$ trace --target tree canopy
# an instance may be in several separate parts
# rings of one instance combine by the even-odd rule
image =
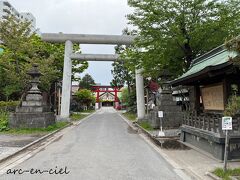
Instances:
[[[136,66],[143,67],[147,75],[158,78],[159,74],[161,74],[163,70],[167,69],[176,76],[180,74],[188,68],[195,57],[204,53],[219,45],[223,44],[226,38],[237,36],[240,31],[240,5],[239,0],[156,0],[129,0],[129,5],[134,8],[134,12],[132,14],[128,15],[129,23],[136,27],[137,31],[137,37],[133,47],[126,50],[122,55],[128,64],[129,67],[135,68]]]
[[[2,42],[1,47],[3,51],[0,55],[0,99],[9,100],[16,100],[20,99],[22,92],[26,90],[29,77],[26,73],[31,67],[33,63],[38,64],[40,70],[43,75],[41,79],[40,87],[42,91],[49,92],[53,83],[62,79],[63,66],[64,54],[64,44],[55,44],[43,42],[38,35],[31,31],[31,27],[29,22],[20,21],[15,16],[10,16],[5,19],[0,21],[0,38]],[[87,68],[87,63],[83,61],[83,65],[81,68],[73,69],[73,73],[80,72]],[[73,64],[74,68],[77,62]]]
[[[85,76],[80,80],[79,84],[79,88],[82,89],[86,89],[90,90],[92,85],[96,84],[95,83],[95,82],[91,75],[87,74],[85,74]]]
[[[131,70],[127,65],[126,61],[122,60],[118,60],[113,63],[112,64],[113,68],[111,71],[113,78],[112,82],[110,83],[113,87],[114,86],[120,87],[125,85],[126,84],[128,88],[128,92],[129,94],[131,90],[131,86],[135,85],[134,84],[134,81],[135,71],[131,71]],[[115,53],[118,54],[122,54],[128,47],[125,45],[118,45],[116,46],[115,47]],[[128,28],[125,28],[122,32],[123,35],[132,35],[134,34],[134,30],[132,33]]]
[[[75,93],[76,97],[76,100],[81,104],[83,104],[87,106],[90,106],[90,104],[95,102],[95,97],[94,97],[92,92],[90,90],[86,89],[81,89]]]
[[[234,51],[238,53],[238,56],[234,57],[236,58],[231,58],[230,56],[230,61],[233,62],[234,65],[240,69],[240,36],[238,36],[226,42],[225,43],[226,50],[227,48],[230,51]]]

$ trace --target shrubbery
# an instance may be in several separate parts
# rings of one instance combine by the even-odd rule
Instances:
[[[18,101],[0,101],[0,111],[14,111],[16,107],[17,106],[18,106],[20,102]]]
[[[19,101],[0,101],[0,107],[7,107],[10,106],[8,107],[13,106],[18,106],[19,105]]]
[[[94,104],[95,102],[95,98],[93,94],[90,90],[86,89],[82,89],[78,91],[75,94],[76,101],[82,105],[87,106],[89,108],[91,104]]]
[[[127,107],[127,111],[129,112],[136,113],[137,111],[136,97],[136,93],[134,89],[130,92],[130,95],[129,93],[127,89],[128,88],[124,88],[122,91],[120,99],[122,104],[122,105]]]
[[[19,101],[0,101],[0,132],[3,131],[9,130],[8,125],[9,111],[14,111],[16,107],[17,106],[19,105]]]
[[[239,114],[240,110],[240,96],[233,95],[235,96],[231,96],[228,100],[228,103],[225,109],[224,114],[226,116],[236,116],[234,115]]]
[[[8,126],[8,118],[9,116],[8,112],[5,111],[1,111],[0,109],[0,132],[5,131],[9,129]]]
[[[231,85],[232,91],[232,93],[233,95],[229,97],[227,106],[225,108],[224,115],[227,116],[234,116],[240,113],[240,96],[238,95],[237,94],[238,90],[238,86],[236,85]]]

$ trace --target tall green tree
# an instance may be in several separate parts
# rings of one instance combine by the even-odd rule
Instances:
[[[136,113],[137,109],[136,96],[136,91],[135,89],[129,93],[127,88],[123,88],[121,93],[120,100],[122,105],[125,106],[126,106],[127,111],[129,112]]]
[[[113,86],[115,86],[120,87],[125,85],[126,84],[128,88],[128,90],[129,94],[131,90],[131,87],[134,83],[134,75],[131,71],[130,72],[126,66],[124,61],[123,60],[120,60],[116,61],[112,64],[113,68],[113,70],[111,70],[112,76],[113,74],[113,79],[111,83],[109,83]]]
[[[81,103],[79,104],[83,104],[86,105],[88,107],[92,104],[90,103],[94,103],[95,102],[95,98],[93,94],[90,90],[86,89],[81,89],[75,93],[76,98],[77,102]]]
[[[41,41],[41,38],[31,31],[30,24],[29,22],[19,21],[15,16],[10,16],[5,19],[0,21],[0,38],[2,42],[1,47],[3,51],[0,55],[0,99],[8,100],[10,99],[14,100],[20,99],[22,93],[27,90],[27,84],[29,77],[26,73],[31,67],[33,63],[37,63],[41,72],[44,76],[41,77],[40,89],[50,94],[50,90],[53,83],[62,79],[63,68],[64,50],[64,44],[54,44]],[[82,66],[73,69],[73,73],[80,73],[87,68],[88,64],[83,61]],[[72,64],[74,68],[77,62]],[[79,45],[78,48],[79,51]]]
[[[91,86],[95,84],[95,82],[91,75],[88,74],[84,74],[86,75],[80,80],[79,84],[79,88],[82,89],[86,89],[91,90]]]
[[[20,73],[22,66],[21,68],[22,63],[27,62],[26,57],[25,55],[30,53],[32,49],[31,46],[29,49],[29,44],[31,40],[31,39],[34,35],[34,33],[31,33],[30,22],[21,21],[14,16],[10,16],[5,19],[6,20],[2,19],[0,25],[0,38],[3,44],[6,49],[5,49],[8,53],[8,58],[12,60],[10,61],[15,64],[15,71],[16,73]]]
[[[40,39],[35,33],[31,31],[30,24],[29,22],[19,21],[15,16],[10,16],[0,22],[0,38],[2,42],[1,48],[5,50],[0,56],[0,77],[0,81],[3,86],[1,86],[1,94],[6,100],[13,99],[19,99],[22,93],[27,90],[27,84],[29,77],[26,73],[31,67],[32,63],[38,63],[40,70],[44,76],[41,78],[41,82],[40,86],[42,90],[48,92],[52,83],[59,78],[60,72],[62,68],[58,69],[58,63],[63,58],[63,54],[59,55],[60,53],[64,52],[64,46],[55,45],[48,43],[43,43]]]
[[[128,68],[128,67],[125,60],[120,59],[120,60],[115,61],[112,65],[113,66],[113,70],[111,70],[112,76],[113,74],[113,79],[111,83],[112,86],[115,86],[120,87],[125,85],[126,84],[128,89],[128,93],[130,94],[131,88],[134,84],[134,71],[130,71],[132,70]],[[115,48],[115,53],[117,54],[121,54],[128,48],[124,45],[117,45]],[[123,35],[132,35],[134,34],[134,30],[132,33],[128,28],[125,28],[122,32]]]
[[[237,35],[240,31],[240,5],[239,0],[129,0],[128,2],[130,6],[134,8],[134,12],[132,14],[128,15],[129,23],[136,27],[138,32],[136,40],[133,47],[127,50],[124,55],[128,61],[130,66],[134,66],[144,67],[145,72],[146,74],[157,78],[165,68],[177,75],[188,69],[193,59],[197,56],[202,54],[223,43],[225,39]]]
[[[34,33],[31,33],[30,24],[29,22],[24,22],[20,21],[13,16],[9,16],[6,20],[2,19],[0,22],[0,38],[2,42],[1,47],[4,50],[0,57],[0,81],[1,85],[0,90],[1,97],[7,100],[13,95],[15,97],[19,97],[20,93],[27,81],[28,77],[23,73],[27,67],[23,66],[29,61],[28,54],[31,54],[32,46],[29,46],[34,35]]]
[[[233,64],[239,68],[240,68],[240,35],[226,42],[225,43],[225,47],[230,51],[234,51],[238,53],[238,56],[234,58],[230,58],[230,59],[233,63]]]
[[[73,59],[72,60],[72,80],[75,81],[80,81],[80,79],[78,75],[85,71],[88,67],[88,62],[86,61],[81,61]],[[74,52],[77,53],[81,53],[80,45],[78,44],[74,44],[73,49]]]

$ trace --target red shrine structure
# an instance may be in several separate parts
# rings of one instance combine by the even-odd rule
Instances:
[[[95,109],[98,109],[103,106],[114,106],[114,108],[117,108],[119,106],[119,102],[118,93],[120,93],[122,87],[115,87],[108,85],[92,85],[92,91],[95,93],[96,99]]]

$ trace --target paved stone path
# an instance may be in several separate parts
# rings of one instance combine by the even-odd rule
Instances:
[[[0,134],[0,159],[2,159],[16,152],[26,145],[34,141],[44,135],[13,135],[9,134],[9,135],[4,134]]]
[[[99,180],[106,180],[110,179],[117,180],[173,180],[181,179],[176,174],[172,166],[170,165],[151,147],[137,134],[134,133],[116,112],[113,108],[103,108],[78,126],[72,129],[41,151],[29,159],[10,169],[13,169],[31,170],[31,168],[50,171],[51,167],[53,170],[67,167],[68,174],[49,175],[49,173],[44,173],[40,175],[33,175],[28,172],[20,175],[13,175],[5,174],[0,177],[0,179],[19,180],[23,179],[26,180],[44,180],[55,179],[60,180],[64,179],[69,180]]]

